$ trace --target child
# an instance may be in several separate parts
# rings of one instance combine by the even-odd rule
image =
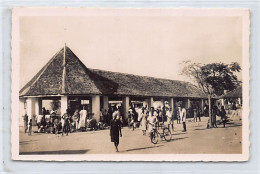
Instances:
[[[32,119],[30,119],[29,124],[29,130],[28,135],[31,135],[32,129]]]

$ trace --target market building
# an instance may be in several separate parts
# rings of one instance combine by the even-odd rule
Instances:
[[[53,56],[45,66],[19,91],[20,107],[20,111],[21,115],[26,114],[31,118],[42,114],[42,108],[45,100],[59,101],[60,105],[58,109],[61,115],[65,113],[68,107],[72,110],[81,109],[82,105],[87,105],[88,112],[93,114],[94,119],[99,120],[99,113],[101,108],[108,110],[109,102],[116,101],[121,101],[123,110],[122,115],[126,120],[131,100],[132,101],[139,101],[149,108],[153,106],[154,101],[161,101],[163,104],[167,102],[170,107],[175,109],[177,102],[184,102],[188,109],[194,101],[196,103],[203,109],[208,96],[194,85],[188,82],[143,76],[93,69],[86,67],[77,56],[73,53],[69,47],[65,46]]]

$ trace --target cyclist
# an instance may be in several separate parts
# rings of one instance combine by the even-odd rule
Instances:
[[[151,113],[150,111],[149,116],[147,120],[148,122],[148,130],[150,138],[152,138],[153,129],[155,129],[155,125],[156,127],[158,113],[152,109],[151,108]]]

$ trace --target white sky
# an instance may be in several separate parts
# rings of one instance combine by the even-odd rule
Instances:
[[[196,62],[205,63],[219,62],[230,63],[236,61],[241,65],[242,61],[242,17],[223,17],[202,16],[198,17],[184,16],[121,16],[111,15],[109,16],[76,16],[66,17],[62,16],[50,17],[20,17],[20,88],[24,86],[53,56],[57,52],[63,47],[65,42],[87,67],[111,71],[165,78],[180,80],[185,80],[179,73],[182,68],[179,64],[184,60],[192,60]]]

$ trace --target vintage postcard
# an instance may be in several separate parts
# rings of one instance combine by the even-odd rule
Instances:
[[[13,8],[12,25],[12,143],[12,160],[78,161],[249,161],[250,140],[249,135],[249,75],[250,63],[249,54],[250,12],[246,9],[160,9],[146,8],[142,9],[126,8]]]

